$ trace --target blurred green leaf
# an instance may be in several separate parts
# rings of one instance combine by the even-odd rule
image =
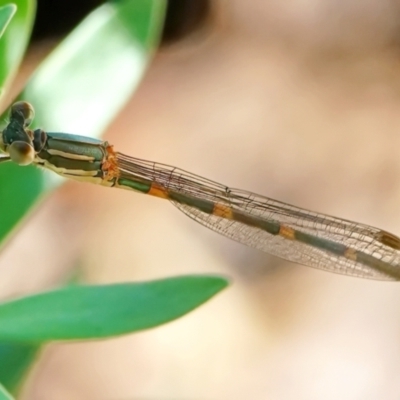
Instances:
[[[35,16],[36,2],[33,0],[16,0],[12,2],[14,7],[17,7],[16,13],[11,20],[1,38],[0,43],[0,97],[4,94],[7,86],[10,85],[16,74],[28,44]],[[8,1],[0,0],[0,6],[10,7],[10,2]]]
[[[89,15],[40,66],[20,97],[31,102],[36,110],[35,124],[46,130],[67,132],[89,136],[99,136],[105,128],[115,117],[139,83],[147,67],[149,60],[158,44],[163,22],[165,2],[161,0],[127,0],[105,4]]]
[[[0,400],[13,400],[13,397],[8,393],[4,387],[0,384]]]
[[[21,175],[20,167],[11,163],[2,163],[0,166],[0,200],[2,205],[2,209],[6,211],[0,213],[0,243],[9,234],[11,230],[16,224],[31,207],[34,199],[36,199],[44,189],[43,175],[39,169],[32,167],[26,167]]]
[[[134,332],[140,330],[151,328],[175,319],[187,313],[206,301],[227,286],[227,281],[221,277],[203,276],[185,276],[141,283],[128,283],[100,286],[76,286],[68,287],[55,291],[35,295],[0,305],[0,340],[4,340],[28,342],[40,342],[54,340],[88,339],[101,338]]]
[[[20,97],[31,102],[37,111],[34,125],[50,131],[58,130],[78,134],[98,136],[115,117],[138,84],[157,45],[162,28],[165,8],[165,0],[122,0],[117,2],[106,4],[94,11],[73,31],[39,67]],[[61,180],[54,174],[46,174],[31,166],[22,168],[4,162],[0,167],[0,197],[3,210],[8,210],[0,214],[0,242],[6,237],[42,194],[59,184]],[[9,26],[4,36],[8,33],[13,22]]]
[[[0,343],[0,381],[9,391],[14,392],[23,378],[24,378],[34,359],[39,349],[37,345],[7,342],[9,343]]]
[[[8,4],[0,7],[0,39],[3,34],[6,28],[11,20],[17,9],[16,5],[14,4]]]

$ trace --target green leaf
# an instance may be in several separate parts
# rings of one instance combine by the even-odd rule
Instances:
[[[0,213],[0,243],[9,234],[16,224],[30,209],[34,200],[41,194],[44,189],[43,175],[39,169],[32,167],[27,167],[21,175],[21,167],[11,163],[4,163],[0,165],[0,196],[2,207],[6,211]]]
[[[0,343],[0,380],[7,389],[14,392],[27,373],[39,349],[37,345],[17,343]]]
[[[106,4],[96,10],[81,23],[40,66],[20,97],[31,102],[35,106],[36,118],[33,124],[47,130],[56,130],[78,134],[98,136],[114,118],[138,84],[157,45],[162,28],[165,8],[165,0],[126,0]],[[2,209],[8,211],[0,213],[0,243],[25,215],[42,194],[46,193],[62,181],[54,174],[46,174],[33,167],[18,167],[4,162],[0,167],[0,196]],[[5,37],[10,30],[13,20],[6,31]],[[0,57],[2,52],[0,39]]]
[[[5,93],[7,85],[10,85],[15,76],[24,54],[30,37],[35,15],[36,2],[33,0],[14,0],[12,6],[9,1],[0,0],[0,6],[5,6],[1,8],[9,8],[8,14],[16,7],[16,13],[10,21],[0,40],[0,97]]]
[[[7,5],[0,7],[0,39],[3,34],[16,11],[17,9],[16,5],[14,4],[7,4]]]
[[[45,61],[36,72],[21,96],[33,104],[36,111],[35,123],[46,130],[70,132],[90,136],[98,136],[113,119],[130,96],[142,78],[154,49],[157,47],[163,23],[165,3],[159,0],[127,0],[114,3],[107,3],[89,15]]]
[[[13,400],[13,397],[8,393],[4,387],[0,384],[0,400]]]
[[[43,293],[6,303],[0,306],[0,340],[8,341],[39,342],[54,340],[67,340],[104,338],[111,336],[124,334],[154,327],[175,319],[187,313],[206,301],[227,286],[227,281],[221,277],[203,276],[185,276],[149,282],[139,283],[128,283],[100,286],[76,286],[68,287],[55,291]]]

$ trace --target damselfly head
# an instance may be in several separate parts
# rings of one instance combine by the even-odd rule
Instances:
[[[28,129],[28,125],[31,123],[34,116],[34,112],[33,108],[29,103],[22,101],[13,104],[10,111],[10,117],[9,122],[3,131],[0,132],[0,150],[10,156],[10,159],[19,165],[27,165],[33,162],[35,155],[35,149],[33,141],[34,137],[32,130]]]

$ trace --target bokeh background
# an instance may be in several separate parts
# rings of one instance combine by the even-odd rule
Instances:
[[[186,317],[157,329],[106,341],[47,345],[29,378],[22,397],[27,400],[186,399],[400,399],[400,284],[349,278],[292,264],[234,243],[193,222],[167,202],[128,192],[69,182],[42,202],[0,257],[0,293],[9,298],[49,288],[78,273],[91,283],[145,280],[189,273],[215,273],[231,277],[232,287]],[[226,0],[170,0],[163,43],[139,88],[104,136],[119,150],[137,157],[171,164],[225,184],[255,192],[302,207],[374,225],[399,234],[400,160],[400,3],[395,0],[308,0],[304,1]],[[98,2],[59,2],[40,1],[34,41],[14,89],[15,95],[38,63],[71,28]]]

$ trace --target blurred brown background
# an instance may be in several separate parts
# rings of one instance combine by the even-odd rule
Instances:
[[[45,201],[3,253],[0,262],[0,292],[9,297],[54,286],[72,273],[71,266],[82,265],[86,281],[94,283],[152,279],[180,274],[215,273],[231,277],[232,286],[204,306],[180,320],[157,329],[112,340],[87,343],[54,344],[47,346],[31,375],[23,397],[28,400],[185,399],[364,399],[400,399],[400,284],[348,278],[292,264],[234,243],[196,224],[166,202],[127,192],[69,182]],[[178,27],[165,34],[165,41],[137,92],[105,135],[120,150],[137,157],[171,164],[233,187],[254,191],[298,206],[373,225],[400,234],[400,157],[400,3],[395,0],[346,1],[320,0],[295,1],[215,0],[208,2],[186,1],[198,9],[181,14],[189,29]],[[32,48],[21,75],[21,82],[53,43],[40,39]]]

